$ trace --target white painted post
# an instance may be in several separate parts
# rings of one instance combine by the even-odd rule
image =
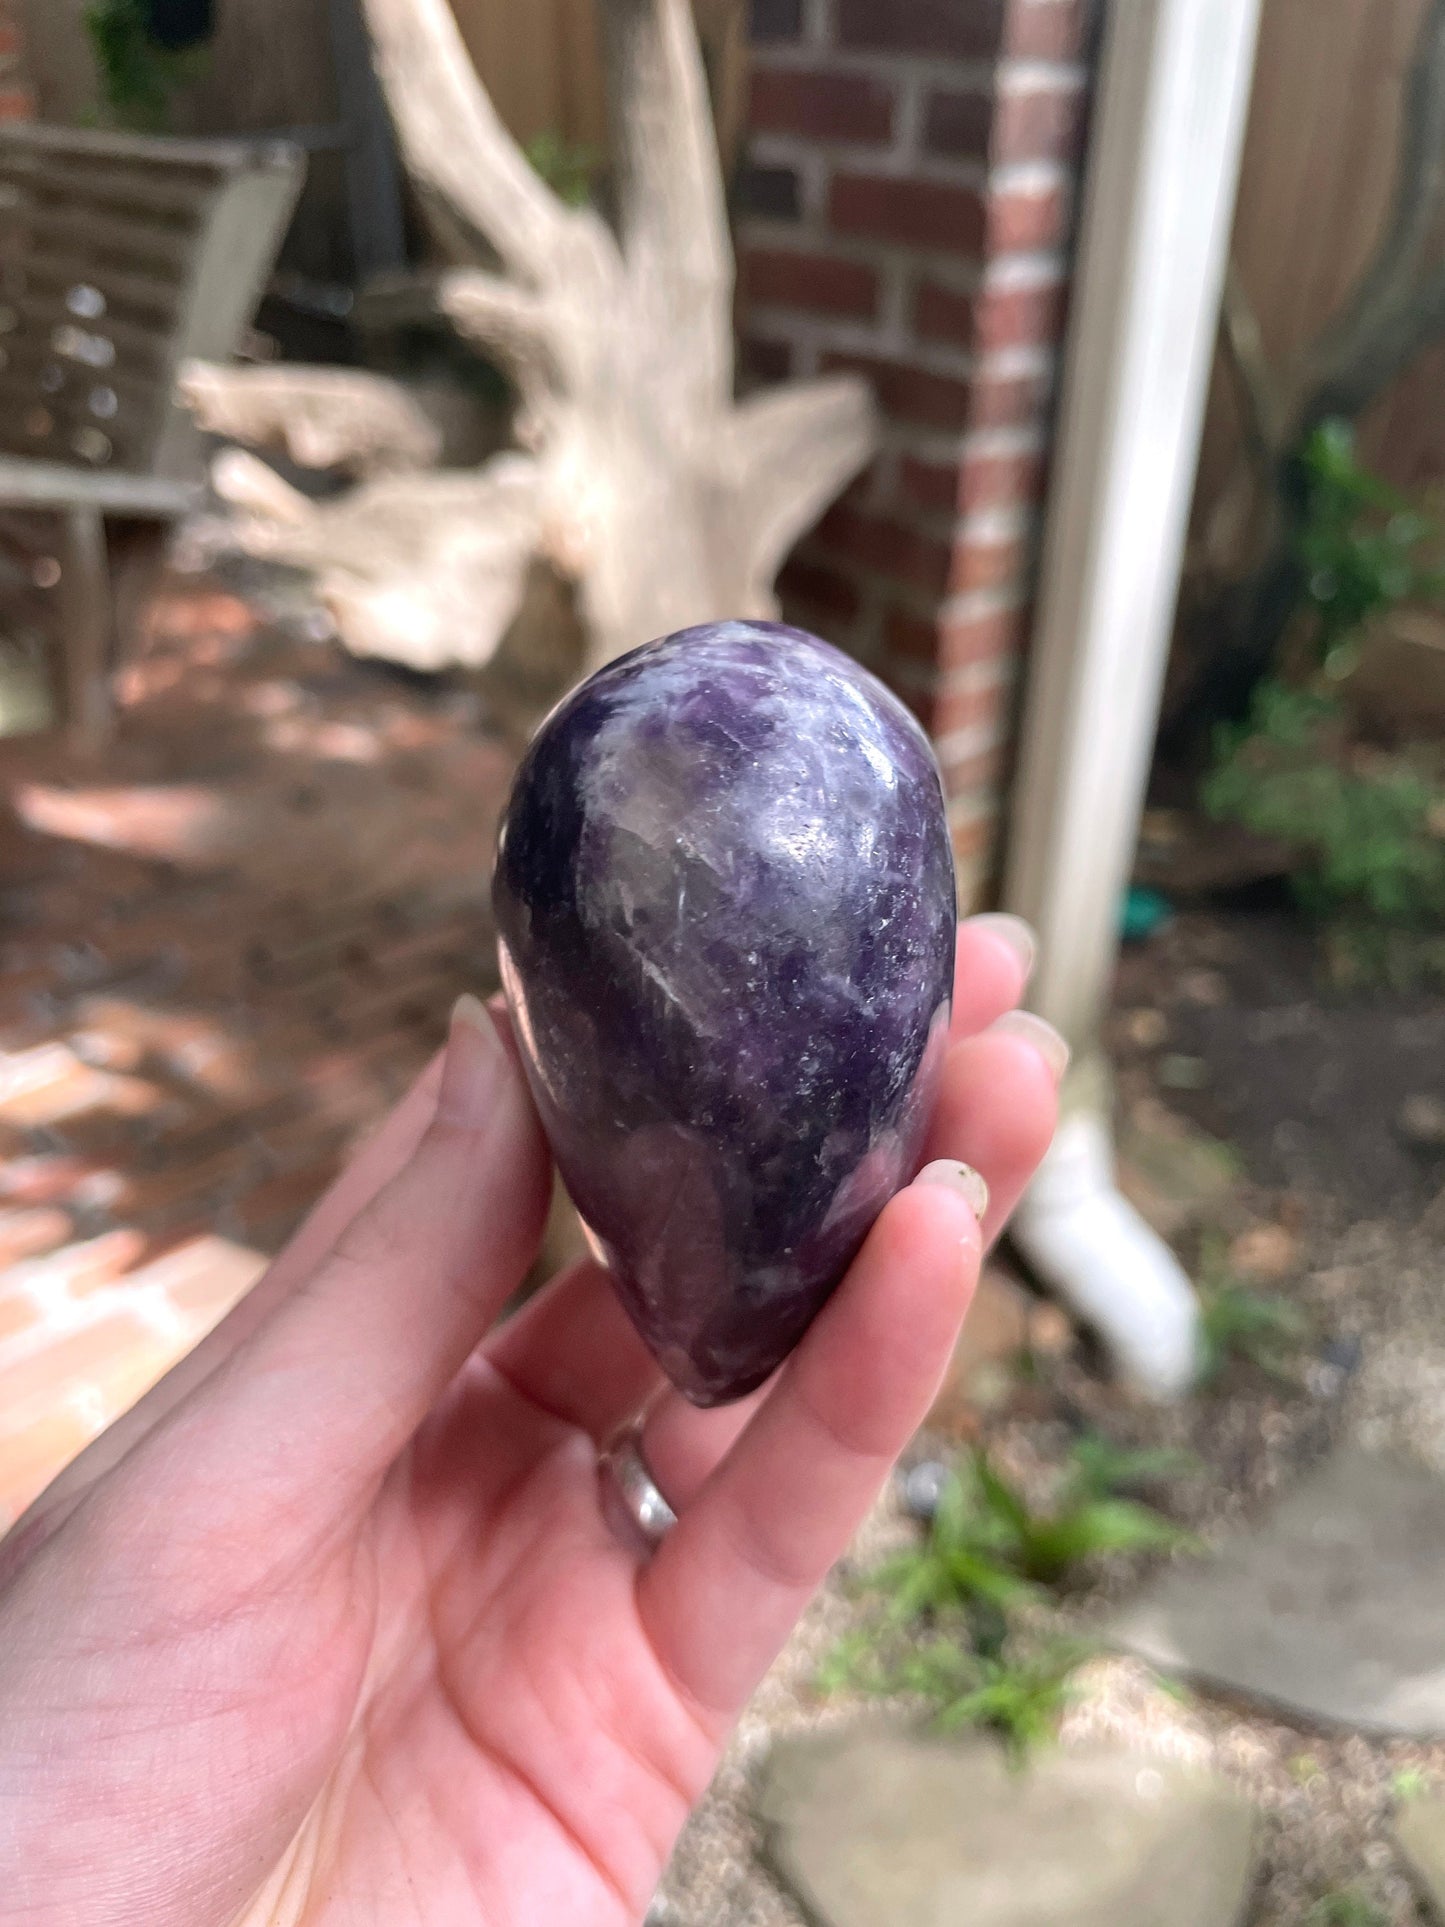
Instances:
[[[1036,926],[1042,940],[1034,1006],[1068,1035],[1085,1064],[1096,1043],[1117,951],[1120,911],[1138,830],[1179,583],[1251,84],[1260,0],[1113,0],[1108,9],[1073,299],[1072,322],[1006,877],[1005,903]],[[1096,1097],[1067,1108],[1059,1139],[1018,1220],[1017,1241],[1049,1282],[1099,1328],[1126,1374],[1156,1394],[1179,1392],[1192,1376],[1198,1308],[1178,1263],[1114,1191],[1108,1125]]]

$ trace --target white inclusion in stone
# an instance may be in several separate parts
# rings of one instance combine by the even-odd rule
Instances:
[[[780,798],[776,808],[760,827],[759,845],[769,854],[786,862],[806,866],[830,864],[835,856],[837,839],[807,803],[799,808],[793,798]]]
[[[897,770],[892,760],[881,747],[866,734],[860,733],[858,743],[859,749],[881,781],[890,789],[897,788]]]

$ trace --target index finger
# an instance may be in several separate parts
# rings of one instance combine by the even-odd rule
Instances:
[[[1032,930],[1020,917],[1001,913],[990,913],[967,918],[958,926],[950,1034],[954,1043],[983,1031],[1019,1003],[1032,972],[1036,943]]]

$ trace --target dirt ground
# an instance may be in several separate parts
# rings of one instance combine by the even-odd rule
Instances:
[[[1026,1481],[1058,1463],[1079,1428],[1095,1428],[1121,1443],[1181,1445],[1199,1460],[1199,1471],[1158,1491],[1161,1506],[1209,1542],[1243,1529],[1264,1503],[1345,1438],[1422,1455],[1445,1471],[1445,1141],[1429,1142],[1432,1105],[1445,1095],[1445,999],[1337,994],[1323,980],[1315,938],[1284,908],[1189,913],[1122,958],[1110,1031],[1122,1139],[1189,1126],[1233,1147],[1234,1179],[1167,1226],[1189,1262],[1209,1234],[1264,1271],[1252,1287],[1291,1298],[1308,1316],[1310,1335],[1286,1381],[1239,1361],[1209,1390],[1166,1414],[1135,1407],[1110,1386],[1086,1341],[1023,1374],[982,1422],[992,1452]],[[1322,1898],[1348,1889],[1392,1927],[1414,1927],[1426,1919],[1389,1834],[1401,1791],[1424,1780],[1445,1786],[1445,1743],[1433,1746],[1310,1729],[1201,1692],[1167,1695],[1136,1663],[1104,1657],[1085,1667],[1066,1736],[1110,1735],[1212,1765],[1240,1782],[1261,1813],[1261,1862],[1247,1927],[1302,1927]],[[857,1708],[819,1701],[812,1684],[819,1657],[861,1614],[849,1579],[914,1530],[891,1493],[756,1701],[706,1806],[679,1851],[655,1913],[669,1927],[802,1927],[802,1919],[761,1866],[750,1811],[751,1773],[777,1731],[853,1717]],[[1117,1562],[1068,1600],[1064,1621],[1085,1636],[1142,1575],[1137,1562]],[[919,1454],[948,1450],[951,1440],[923,1437]]]
[[[1333,990],[1320,966],[1318,940],[1289,908],[1191,915],[1124,958],[1119,977],[1114,1045],[1129,1072],[1159,1070],[1170,1055],[1199,1060],[1199,1087],[1168,1092],[1174,1108],[1238,1150],[1254,1183],[1279,1192],[1297,1192],[1318,1212],[1334,1204],[1343,1222],[1384,1219],[1403,1228],[1413,1224],[1445,1186],[1445,1127],[1433,1147],[1410,1137],[1408,1106],[1422,1098],[1445,1103],[1445,996],[1359,994]],[[1127,1012],[1140,1007],[1159,1009],[1167,1021],[1167,1035],[1149,1054],[1131,1047]]]

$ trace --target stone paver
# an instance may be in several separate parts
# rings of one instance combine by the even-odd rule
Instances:
[[[1317,1719],[1373,1731],[1426,1735],[1445,1733],[1445,1481],[1427,1468],[1348,1447],[1288,1494],[1254,1530],[1205,1561],[1173,1570],[1123,1612],[1112,1631],[1118,1642],[1163,1669],[1190,1675]]]
[[[1024,1773],[1010,1772],[996,1746],[980,1740],[950,1742],[883,1725],[780,1744],[766,1767],[760,1798],[771,1865],[821,1927],[1228,1927],[1238,1919],[1251,1881],[1253,1817],[1239,1795],[1225,1783],[1162,1760],[1098,1750],[1043,1753]]]
[[[1445,1796],[1432,1794],[1407,1801],[1394,1826],[1395,1837],[1410,1870],[1425,1897],[1432,1903],[1437,1918],[1445,1923]]]

